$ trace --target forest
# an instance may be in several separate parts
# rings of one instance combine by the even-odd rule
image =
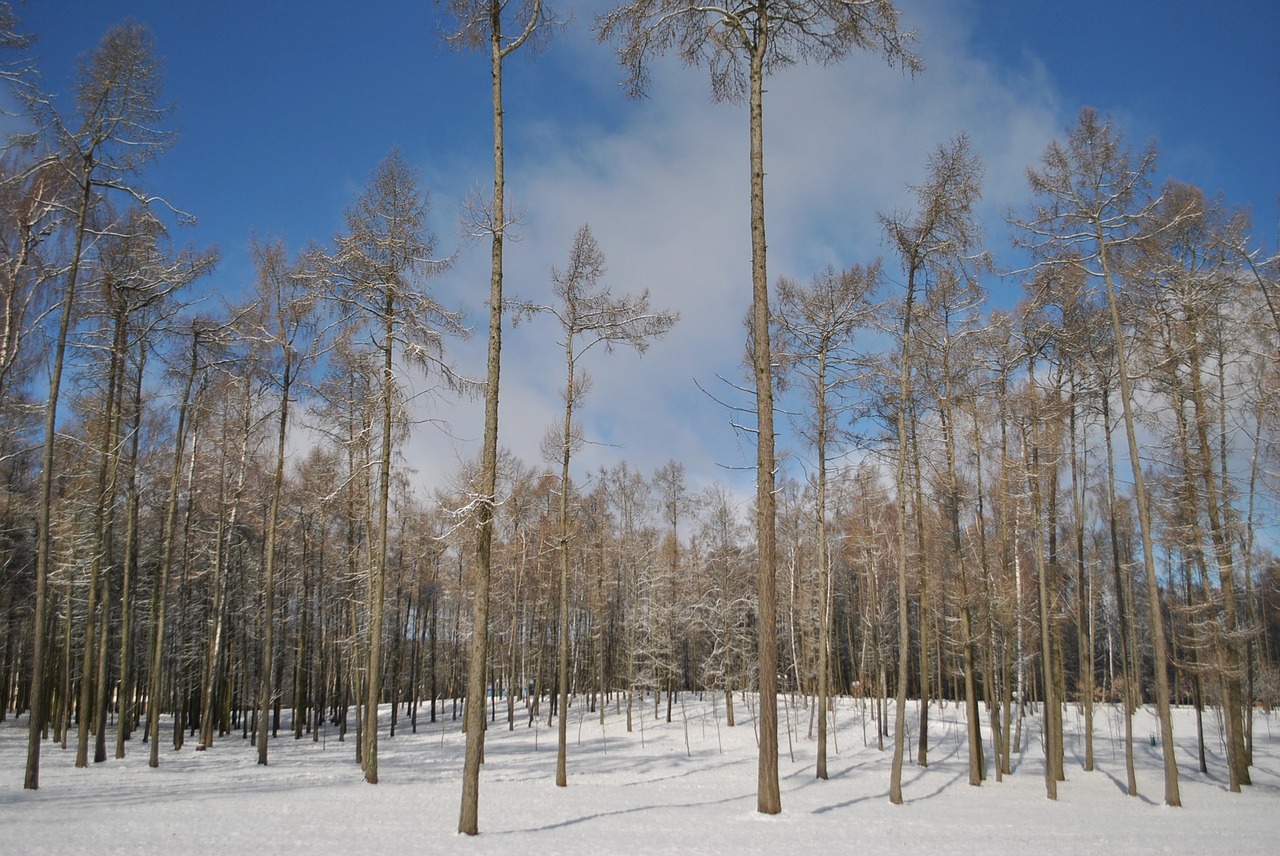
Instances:
[[[1250,785],[1256,709],[1280,702],[1280,558],[1275,554],[1280,473],[1280,262],[1257,237],[1249,211],[1159,173],[1156,145],[1133,145],[1114,120],[1088,107],[1029,167],[1026,205],[1008,216],[1018,244],[995,253],[976,221],[984,168],[963,132],[939,144],[912,184],[910,209],[879,215],[888,254],[799,279],[767,277],[760,123],[765,76],[789,63],[871,51],[911,75],[921,63],[892,3],[753,1],[716,11],[678,0],[634,0],[596,21],[633,90],[645,90],[649,64],[668,51],[710,72],[713,96],[750,106],[752,292],[728,312],[745,313],[742,378],[728,379],[725,409],[758,456],[755,496],[689,486],[682,460],[645,473],[623,459],[594,473],[574,472],[592,362],[621,347],[645,352],[677,324],[697,324],[640,293],[613,294],[591,226],[579,228],[544,304],[503,297],[502,63],[554,24],[540,1],[441,3],[455,47],[487,55],[494,71],[494,197],[471,204],[472,227],[492,248],[486,371],[473,378],[454,363],[449,348],[473,322],[431,288],[449,262],[437,245],[424,178],[397,148],[373,168],[334,238],[295,249],[271,238],[253,243],[253,286],[219,306],[194,298],[218,267],[218,251],[179,245],[180,211],[146,177],[174,140],[155,42],[143,24],[122,23],[89,50],[65,99],[42,91],[17,10],[0,3],[0,76],[18,110],[0,159],[0,718],[27,718],[26,789],[38,788],[41,752],[74,752],[77,768],[145,752],[155,768],[169,750],[252,751],[267,765],[276,740],[339,735],[369,783],[378,783],[379,740],[448,720],[467,733],[461,831],[474,833],[484,730],[558,726],[557,784],[567,781],[569,709],[671,719],[686,695],[715,696],[725,726],[758,707],[759,812],[777,813],[778,693],[813,700],[816,777],[827,778],[828,712],[847,697],[869,703],[894,766],[889,799],[900,803],[903,764],[929,764],[928,719],[942,701],[962,706],[970,784],[1012,774],[1011,754],[1036,716],[1047,797],[1064,778],[1064,709],[1084,717],[1083,769],[1092,769],[1095,710],[1123,711],[1129,794],[1136,794],[1134,716],[1146,705],[1157,713],[1166,805],[1180,805],[1170,707],[1194,709],[1201,772],[1221,758],[1230,791]],[[557,331],[564,411],[535,462],[504,451],[503,436],[544,427],[497,423],[503,327],[539,318]],[[485,400],[485,444],[443,484],[420,484],[401,452],[422,421],[410,389],[427,383],[437,410],[464,396]],[[995,277],[1017,281],[1021,299],[1002,308],[986,292]],[[908,699],[918,741],[906,746]]]

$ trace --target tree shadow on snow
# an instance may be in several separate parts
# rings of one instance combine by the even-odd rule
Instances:
[[[747,792],[716,799],[688,802],[654,803],[582,815],[542,825],[495,831],[488,833],[494,837],[518,836],[533,833],[548,832],[573,827],[608,818],[646,813],[666,809],[699,809],[719,805],[726,805],[737,802],[748,801],[754,796],[754,792]]]

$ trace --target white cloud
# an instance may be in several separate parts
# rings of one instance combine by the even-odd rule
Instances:
[[[579,455],[579,475],[624,458],[644,473],[673,457],[686,465],[694,489],[717,479],[749,484],[750,473],[735,477],[720,466],[746,466],[754,456],[748,441],[733,434],[728,413],[697,390],[694,379],[714,390],[718,375],[741,378],[742,319],[750,298],[746,108],[711,101],[705,72],[667,58],[656,67],[651,97],[600,117],[573,111],[539,121],[533,133],[507,132],[524,146],[508,155],[509,194],[528,210],[521,243],[509,245],[506,257],[507,293],[535,299],[546,296],[550,267],[564,264],[575,229],[589,221],[609,261],[611,283],[617,292],[651,288],[655,305],[681,312],[680,324],[641,359],[629,351],[592,353],[589,368],[597,382],[580,413],[588,438],[619,445],[589,447]],[[986,162],[985,216],[990,244],[1004,243],[1003,210],[1026,200],[1024,172],[1063,124],[1053,93],[1033,63],[1025,74],[1010,78],[968,52],[963,22],[942,5],[923,25],[920,47],[929,69],[914,80],[866,55],[832,67],[793,67],[768,82],[765,111],[766,200],[771,280],[784,273],[804,280],[822,266],[865,262],[885,252],[876,215],[908,204],[907,186],[921,179],[927,154],[940,143],[965,130]],[[542,434],[559,412],[563,365],[550,324],[534,322],[506,332],[503,369],[501,442],[529,462],[536,462]],[[593,82],[621,77],[607,46],[593,45],[580,25],[567,34],[574,68]],[[449,276],[449,288],[469,288],[467,299],[478,311],[488,283],[488,251],[473,247]],[[422,434],[412,447],[422,472],[453,466],[458,444]],[[456,434],[475,439],[466,455],[478,451],[480,408],[467,404],[451,416]],[[481,373],[484,333],[483,322],[460,358],[473,373]]]

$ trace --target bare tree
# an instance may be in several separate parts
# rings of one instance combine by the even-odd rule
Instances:
[[[268,714],[276,693],[274,684],[276,567],[281,495],[284,482],[291,407],[300,383],[305,382],[307,370],[317,357],[321,344],[317,332],[319,301],[314,274],[305,256],[296,263],[289,264],[283,242],[277,240],[265,243],[255,242],[251,248],[257,274],[255,283],[256,301],[250,312],[244,315],[245,335],[257,345],[264,379],[279,390],[275,441],[276,445],[264,537],[262,664],[258,696],[259,710],[257,728],[258,764],[268,764]]]
[[[706,67],[710,75],[713,98],[749,104],[750,226],[752,253],[752,356],[757,412],[757,511],[760,693],[761,700],[757,811],[773,815],[781,811],[777,763],[776,538],[775,449],[765,216],[763,138],[764,77],[797,61],[836,62],[855,49],[872,50],[913,72],[923,66],[910,50],[915,34],[900,32],[897,8],[888,0],[739,0],[727,5],[706,5],[695,0],[634,0],[597,19],[599,38],[619,42],[618,57],[626,72],[629,91],[638,96],[647,90],[651,62],[673,48],[686,64]]]
[[[153,626],[151,630],[152,642],[149,660],[147,699],[147,740],[149,744],[149,767],[159,767],[159,723],[162,707],[167,619],[167,601],[179,538],[177,531],[183,472],[188,442],[192,447],[192,460],[195,456],[195,432],[192,428],[195,392],[202,369],[202,347],[206,346],[210,333],[206,321],[194,320],[190,329],[190,354],[187,366],[180,374],[182,388],[175,425],[173,458],[169,476],[159,548],[159,567],[156,576]]]
[[[901,311],[901,335],[897,400],[895,415],[898,451],[895,481],[897,487],[899,652],[894,750],[889,799],[895,804],[902,804],[901,780],[905,740],[906,689],[909,675],[910,635],[907,598],[908,454],[909,449],[908,416],[914,355],[913,325],[917,300],[933,273],[974,252],[979,233],[972,212],[980,194],[979,181],[981,166],[966,137],[961,135],[947,145],[939,146],[928,162],[926,183],[913,189],[917,207],[914,215],[882,215],[882,223],[902,262],[906,289]],[[927,694],[921,691],[921,742],[925,741]],[[920,606],[921,648],[925,648],[925,604]],[[927,681],[927,672],[922,668],[921,682]]]
[[[681,643],[677,625],[682,606],[680,594],[680,570],[681,562],[680,523],[689,510],[690,500],[687,489],[685,467],[675,460],[669,460],[655,471],[652,482],[662,522],[669,527],[668,537],[664,541],[667,560],[660,576],[665,578],[659,598],[662,629],[661,638],[665,648],[661,684],[655,684],[655,697],[654,714],[656,718],[663,683],[667,693],[666,721],[671,722],[674,697],[677,686],[677,669],[681,659],[679,650]]]
[[[25,99],[39,129],[36,134],[49,153],[39,168],[60,168],[74,198],[66,200],[71,214],[71,249],[63,284],[49,377],[40,486],[35,605],[31,699],[32,709],[28,743],[28,757],[24,788],[38,789],[40,736],[44,723],[43,697],[44,624],[46,620],[46,589],[50,557],[50,530],[57,418],[68,342],[81,270],[94,211],[106,191],[121,191],[142,203],[154,202],[128,182],[145,164],[164,150],[173,136],[164,128],[168,110],[161,102],[161,71],[149,30],[128,22],[110,29],[94,50],[80,64],[75,85],[74,116],[64,119],[48,98],[37,91],[27,91]]]
[[[781,370],[780,381],[796,377],[810,412],[799,428],[814,450],[817,498],[815,512],[818,577],[817,747],[816,778],[827,779],[827,710],[829,698],[831,631],[831,559],[827,533],[829,441],[838,437],[840,418],[849,408],[848,388],[857,381],[857,355],[853,349],[853,338],[860,327],[866,327],[870,310],[869,296],[877,290],[881,277],[879,261],[867,266],[857,265],[839,272],[829,267],[814,277],[808,288],[786,278],[779,279],[773,316],[779,334],[775,350]]]
[[[89,368],[104,372],[104,393],[100,401],[102,420],[99,430],[97,471],[92,496],[87,604],[85,618],[79,707],[80,711],[76,765],[83,768],[88,762],[88,738],[91,730],[96,733],[95,762],[105,761],[105,725],[108,690],[106,683],[107,647],[97,651],[91,641],[109,625],[108,575],[102,569],[111,565],[116,499],[122,456],[121,427],[125,409],[126,367],[134,339],[149,340],[157,330],[147,311],[167,300],[170,296],[212,269],[217,253],[172,252],[167,245],[168,236],[161,222],[146,208],[133,206],[98,243],[93,262],[106,322],[98,333],[107,357]]]
[[[749,569],[748,529],[729,489],[717,482],[705,490],[697,500],[696,538],[705,576],[704,623],[713,640],[702,669],[703,681],[711,684],[712,689],[718,681],[724,687],[726,724],[733,728],[735,724],[733,693],[750,661],[749,617],[753,606],[745,574]]]
[[[444,336],[465,334],[458,314],[445,308],[423,285],[426,278],[441,271],[447,263],[435,257],[435,240],[428,230],[428,203],[417,174],[396,148],[376,168],[366,188],[346,212],[347,231],[336,238],[334,251],[321,263],[347,336],[379,357],[379,437],[375,508],[375,545],[369,565],[368,678],[361,758],[366,782],[377,783],[377,714],[382,695],[381,666],[392,459],[397,407],[401,397],[396,364],[399,359],[438,378],[457,390],[468,386],[444,359]]]
[[[507,229],[514,219],[508,212],[505,197],[505,157],[503,91],[504,62],[513,53],[547,29],[552,15],[541,0],[526,0],[512,5],[502,0],[441,0],[459,26],[448,38],[453,45],[474,50],[488,47],[492,85],[493,147],[494,170],[492,199],[488,206],[474,205],[471,227],[479,235],[488,234],[491,239],[491,269],[485,399],[485,422],[477,514],[477,572],[474,585],[472,650],[469,661],[465,729],[467,737],[459,826],[461,834],[478,834],[479,772],[483,756],[483,717],[487,655],[495,495],[497,479],[498,430],[503,302],[503,247]]]
[[[928,283],[920,334],[922,349],[921,371],[936,402],[945,462],[942,478],[943,510],[948,535],[943,553],[945,566],[959,584],[959,626],[964,678],[969,757],[969,783],[977,787],[985,776],[985,761],[982,750],[977,691],[978,666],[974,637],[973,605],[977,589],[962,532],[962,507],[965,503],[958,464],[960,401],[976,396],[974,382],[976,336],[981,329],[978,306],[986,296],[962,255],[952,256],[950,264],[939,259]]]
[[[570,512],[570,468],[572,452],[582,444],[581,430],[574,422],[574,412],[590,389],[590,377],[580,363],[587,353],[600,344],[609,352],[617,345],[628,345],[643,354],[652,340],[663,337],[679,318],[677,314],[650,309],[649,292],[616,298],[602,280],[606,272],[605,257],[588,225],[582,226],[576,234],[566,269],[552,271],[554,306],[525,305],[523,314],[548,313],[558,321],[566,365],[564,422],[544,440],[544,450],[560,464],[559,527],[556,544],[560,564],[558,701],[559,727],[556,785],[567,786],[567,723],[569,696],[569,545],[572,538]]]
[[[1188,546],[1194,563],[1204,569],[1206,552],[1212,555],[1219,582],[1222,606],[1213,609],[1223,694],[1222,706],[1231,791],[1251,783],[1244,734],[1252,703],[1243,697],[1244,658],[1239,647],[1244,623],[1239,615],[1241,600],[1237,585],[1236,511],[1229,497],[1240,494],[1229,478],[1227,413],[1231,408],[1225,366],[1232,341],[1245,341],[1244,329],[1233,316],[1244,317],[1235,267],[1237,254],[1248,219],[1242,214],[1233,214],[1192,186],[1170,181],[1153,211],[1152,233],[1122,260],[1125,276],[1142,298],[1133,302],[1152,314],[1155,328],[1165,330],[1163,349],[1157,349],[1152,361],[1166,378],[1176,418],[1184,422],[1179,431],[1187,498],[1193,506],[1187,520],[1192,533],[1201,532],[1200,513],[1208,523],[1210,551],[1205,549],[1203,537],[1192,537]],[[1184,421],[1185,403],[1190,403],[1190,413]],[[1206,592],[1210,590],[1208,577],[1202,579]]]
[[[1103,286],[1111,318],[1115,362],[1138,515],[1150,612],[1158,715],[1160,723],[1164,766],[1164,802],[1171,806],[1181,806],[1171,720],[1168,662],[1148,496],[1136,426],[1132,373],[1129,366],[1129,351],[1120,305],[1120,254],[1149,232],[1149,221],[1157,201],[1148,194],[1157,154],[1151,145],[1135,157],[1118,129],[1091,108],[1084,108],[1064,141],[1052,141],[1043,155],[1041,168],[1028,171],[1031,187],[1039,200],[1028,218],[1015,224],[1023,230],[1023,242],[1040,256],[1044,265],[1080,265]]]

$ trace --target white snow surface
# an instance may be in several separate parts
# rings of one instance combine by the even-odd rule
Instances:
[[[756,813],[757,755],[751,698],[737,697],[737,727],[725,724],[723,699],[686,693],[665,722],[665,699],[657,720],[651,702],[635,705],[633,732],[611,702],[603,725],[580,698],[570,712],[567,789],[554,787],[556,733],[543,721],[530,728],[520,706],[515,729],[508,731],[503,703],[488,731],[480,794],[480,836],[456,833],[464,739],[448,705],[435,724],[420,713],[416,735],[402,715],[394,738],[387,735],[391,709],[382,708],[378,785],[366,785],[354,757],[354,733],[341,743],[330,726],[317,743],[282,730],[270,743],[270,765],[263,767],[240,733],[219,739],[208,751],[172,750],[171,730],[165,727],[158,769],[147,767],[147,747],[137,739],[128,744],[128,758],[74,769],[74,731],[67,750],[47,741],[43,746],[39,791],[22,790],[27,731],[25,718],[0,724],[0,854],[347,854],[647,854],[784,854],[1111,853],[1280,854],[1280,722],[1262,710],[1255,713],[1253,784],[1238,794],[1228,793],[1219,719],[1207,711],[1204,718],[1210,773],[1198,772],[1193,709],[1173,712],[1183,808],[1165,807],[1156,719],[1148,706],[1133,719],[1139,797],[1126,796],[1122,720],[1116,707],[1098,707],[1095,725],[1096,770],[1083,772],[1083,716],[1075,705],[1066,707],[1066,781],[1058,785],[1058,801],[1046,800],[1038,718],[1029,712],[1010,776],[969,786],[963,708],[954,704],[930,709],[931,763],[904,768],[905,806],[891,806],[887,796],[893,743],[877,749],[870,705],[848,698],[836,703],[827,781],[815,779],[815,743],[808,735],[811,708],[800,698],[780,699],[781,815]],[[908,718],[912,760],[918,721],[913,705]]]

